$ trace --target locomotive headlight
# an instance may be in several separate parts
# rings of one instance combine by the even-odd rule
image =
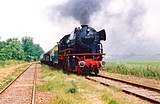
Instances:
[[[88,28],[87,31],[88,33],[90,30],[90,28]]]
[[[75,58],[75,56],[72,57]]]
[[[79,64],[80,67],[84,67],[85,66],[85,62],[84,61],[80,61]]]
[[[103,59],[105,56],[106,55],[102,55]]]
[[[107,62],[103,61],[101,63],[102,66],[106,65],[106,63]]]

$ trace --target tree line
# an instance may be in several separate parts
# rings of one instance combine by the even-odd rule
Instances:
[[[20,40],[17,38],[10,38],[5,41],[0,41],[0,60],[23,60],[28,61],[32,60],[36,61],[39,60],[40,56],[40,55],[44,53],[43,49],[41,48],[39,44],[35,44],[33,41],[33,38],[25,36],[24,38],[23,36],[21,40]]]

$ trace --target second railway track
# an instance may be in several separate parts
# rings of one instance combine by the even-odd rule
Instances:
[[[130,82],[123,80],[115,78],[108,77],[100,75],[96,76],[86,76],[86,80],[87,79],[94,81],[99,82],[104,85],[111,86],[122,89],[123,92],[129,93],[139,97],[143,99],[148,100],[148,101],[156,104],[160,104],[160,89],[147,86],[138,84],[136,83]]]
[[[32,64],[28,67],[18,76],[11,82],[2,90],[0,92],[0,104],[34,104],[35,100],[35,86],[36,76],[37,64],[33,63],[35,64]]]

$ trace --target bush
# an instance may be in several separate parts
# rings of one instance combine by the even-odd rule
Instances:
[[[72,86],[68,88],[67,93],[74,93],[78,90],[74,87]]]
[[[67,93],[76,93],[77,91],[77,86],[75,81],[73,79],[71,82],[72,85],[68,88]]]

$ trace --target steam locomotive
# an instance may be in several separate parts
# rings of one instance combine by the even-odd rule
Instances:
[[[71,73],[76,73],[79,75],[83,75],[84,73],[88,73],[93,72],[96,74],[100,73],[99,72],[99,69],[106,64],[105,61],[102,61],[103,56],[104,58],[105,53],[103,53],[103,47],[100,41],[105,41],[106,39],[106,34],[104,29],[100,31],[97,32],[94,28],[90,27],[87,25],[81,25],[81,29],[80,27],[73,29],[75,30],[71,32],[71,34],[66,35],[60,40],[56,46],[46,53],[42,55],[40,59],[42,63],[59,67],[62,67],[64,72]]]

